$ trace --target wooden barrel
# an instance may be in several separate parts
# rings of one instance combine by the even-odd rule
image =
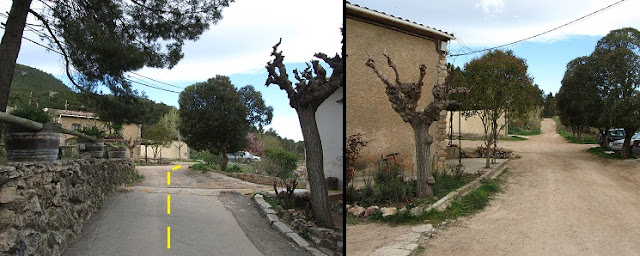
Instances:
[[[110,148],[108,152],[108,155],[109,159],[113,159],[126,158],[126,148]]]
[[[91,154],[91,158],[103,158],[104,154],[104,139],[100,138],[97,141],[93,142],[85,142],[84,145],[84,149],[83,153],[87,152]]]
[[[37,132],[21,131],[9,132],[6,138],[7,160],[14,162],[41,161],[56,161],[58,158],[60,143],[60,133],[58,128],[58,124],[48,123],[44,125],[43,130]]]

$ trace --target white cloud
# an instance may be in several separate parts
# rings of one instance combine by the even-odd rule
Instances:
[[[486,14],[498,13],[502,13],[504,5],[504,1],[502,0],[481,0],[476,3],[475,7],[481,7],[485,13]]]
[[[276,0],[269,1],[247,0],[237,0],[223,11],[223,18],[202,35],[199,40],[185,43],[183,60],[171,70],[145,68],[138,73],[168,82],[186,80],[204,80],[215,74],[226,74],[253,72],[262,68],[270,58],[272,47],[282,37],[282,43],[279,48],[285,56],[285,62],[302,62],[311,60],[315,52],[323,52],[332,55],[340,50],[342,37],[339,30],[342,26],[343,0],[317,1]],[[56,75],[64,75],[64,69],[55,53],[43,54],[44,50],[24,40],[19,62],[34,66]],[[11,1],[0,0],[0,11],[7,12]],[[39,41],[38,37],[29,32],[25,32],[26,36]],[[34,2],[34,8],[38,9],[38,4]],[[30,19],[29,22],[38,23]]]

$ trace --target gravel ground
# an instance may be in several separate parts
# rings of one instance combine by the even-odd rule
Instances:
[[[590,145],[569,144],[555,132],[555,123],[550,119],[545,119],[542,124],[542,134],[521,142],[503,142],[503,146],[514,150],[523,157],[507,163],[508,171],[505,178],[504,193],[499,194],[484,211],[465,219],[442,231],[435,238],[422,241],[426,255],[640,255],[640,244],[636,241],[640,234],[640,170],[637,160],[603,160],[584,152]]]

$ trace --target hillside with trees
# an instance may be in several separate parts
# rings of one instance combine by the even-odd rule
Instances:
[[[9,99],[9,106],[15,106],[27,104],[31,101],[33,105],[37,102],[40,107],[61,109],[65,109],[65,100],[68,105],[66,109],[73,110],[87,110],[87,106],[83,104],[79,95],[68,87],[60,80],[56,78],[52,75],[35,68],[19,64],[17,64],[14,72]]]

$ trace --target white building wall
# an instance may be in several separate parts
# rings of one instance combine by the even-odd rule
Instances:
[[[344,180],[343,168],[344,128],[343,130],[344,114],[344,103],[338,103],[337,101],[344,102],[344,98],[343,87],[340,87],[327,99],[320,105],[316,113],[316,119],[322,143],[323,151],[323,161],[325,177],[335,177],[339,179],[339,188],[342,189]]]

